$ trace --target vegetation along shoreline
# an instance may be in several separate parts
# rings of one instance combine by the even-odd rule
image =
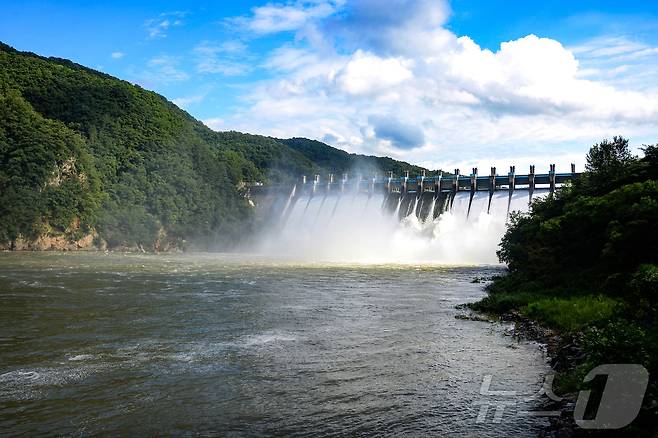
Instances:
[[[626,138],[616,137],[593,146],[587,156],[587,170],[580,179],[551,196],[534,201],[528,214],[512,214],[509,226],[498,250],[499,259],[508,266],[507,274],[495,277],[485,288],[487,296],[480,301],[466,305],[470,309],[497,319],[515,323],[514,334],[545,344],[555,376],[553,384],[554,392],[565,399],[563,408],[574,401],[579,389],[597,389],[583,383],[583,379],[590,370],[601,364],[641,364],[649,371],[650,379],[638,419],[628,426],[615,432],[616,436],[655,436],[658,430],[658,323],[656,310],[658,305],[658,255],[655,251],[658,237],[658,146],[645,146],[643,158],[632,156]],[[569,429],[573,426],[561,419],[555,422],[559,429]],[[582,429],[574,428],[575,435],[586,433]]]

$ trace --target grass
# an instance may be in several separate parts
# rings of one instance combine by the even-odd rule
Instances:
[[[470,309],[481,312],[500,315],[511,311],[519,309],[540,298],[538,295],[533,293],[516,293],[498,292],[496,293],[491,293],[479,301],[468,305]]]
[[[613,318],[620,307],[619,301],[611,298],[600,296],[548,297],[543,294],[527,292],[510,293],[506,292],[491,293],[481,300],[467,306],[473,310],[490,314],[501,315],[514,310],[529,318],[537,321],[548,327],[567,333],[571,333],[600,322],[604,322]]]
[[[611,319],[619,308],[619,301],[610,298],[601,296],[579,296],[567,298],[546,298],[530,301],[524,306],[520,308],[520,312],[529,318],[536,320],[549,327],[571,333],[593,324]]]

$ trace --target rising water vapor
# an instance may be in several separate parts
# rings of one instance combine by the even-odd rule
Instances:
[[[495,192],[490,204],[489,192],[475,192],[469,210],[470,192],[459,192],[453,197],[444,195],[438,198],[426,193],[422,197],[412,193],[401,196],[397,194],[369,194],[352,192],[331,195],[331,202],[324,196],[302,196],[296,201],[288,202],[283,212],[279,212],[271,218],[271,226],[266,227],[256,246],[256,252],[263,255],[305,262],[476,264],[498,264],[496,251],[504,233],[509,211],[528,211],[528,191],[517,191],[510,197],[508,191]],[[533,198],[544,196],[546,191],[536,190]]]

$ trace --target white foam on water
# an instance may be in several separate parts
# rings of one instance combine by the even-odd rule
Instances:
[[[56,366],[14,370],[0,375],[0,401],[9,400],[28,400],[42,397],[43,393],[52,387],[61,387],[77,383],[92,375],[107,369],[108,365],[99,364],[89,365],[84,365],[74,362],[75,366],[71,366],[64,364]]]
[[[288,342],[292,342],[298,339],[291,334],[276,332],[265,332],[262,333],[245,337],[243,343],[244,346],[258,346],[273,343]]]
[[[450,208],[433,220],[430,212],[423,218],[418,218],[419,198],[393,201],[394,212],[381,208],[385,199],[384,195],[373,195],[372,199],[365,195],[344,194],[341,200],[323,200],[323,196],[303,197],[290,205],[289,217],[286,223],[276,224],[265,233],[258,243],[256,252],[263,255],[302,261],[365,263],[498,264],[496,250],[505,231],[509,211],[528,211],[528,191],[516,191],[510,200],[508,191],[494,192],[489,206],[489,192],[475,192],[471,203],[471,192],[457,192]],[[533,198],[545,196],[547,191],[537,189]],[[400,206],[409,213],[399,221]]]
[[[84,361],[92,359],[94,359],[94,355],[88,354],[80,354],[68,358],[69,361],[77,362],[78,361]]]

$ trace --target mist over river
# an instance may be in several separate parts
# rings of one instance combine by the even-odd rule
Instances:
[[[276,262],[261,257],[213,254],[191,255],[146,255],[83,253],[4,253],[0,255],[0,429],[4,435],[93,435],[97,434],[148,435],[212,434],[345,435],[399,434],[457,436],[540,436],[549,422],[545,418],[516,415],[516,408],[508,407],[500,421],[476,421],[483,402],[491,401],[479,393],[484,376],[493,375],[491,389],[533,394],[540,390],[548,367],[540,347],[505,336],[505,325],[457,319],[456,305],[483,297],[481,284],[471,284],[472,278],[500,273],[499,266],[461,267],[398,265],[300,264]],[[512,400],[526,410],[538,409],[540,401]]]

